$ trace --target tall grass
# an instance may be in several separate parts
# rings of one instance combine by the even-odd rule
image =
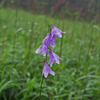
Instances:
[[[48,31],[48,24],[52,23],[65,32],[66,32],[63,36],[63,40],[61,40],[57,38],[56,44],[55,51],[58,55],[59,53],[63,59],[58,67],[55,63],[53,66],[53,70],[55,71],[55,76],[53,76],[49,75],[48,78],[43,80],[42,90],[41,95],[42,100],[81,100],[83,97],[83,100],[92,100],[90,99],[96,100],[94,99],[99,100],[100,98],[99,93],[100,95],[100,71],[99,73],[100,65],[100,51],[99,53],[100,47],[99,45],[100,41],[100,24],[94,23],[94,25],[88,22],[76,20],[62,19],[53,18],[49,16],[32,14],[32,13],[17,9],[16,10],[8,9],[2,9],[4,8],[0,9],[0,100],[37,100],[39,99],[40,89],[40,85],[42,69],[44,65],[38,62],[44,58],[39,54],[38,57],[35,53],[35,51],[41,44],[41,42],[46,35]],[[92,35],[92,42],[90,47],[90,39]],[[16,11],[18,11],[17,14],[17,22],[16,19]],[[58,80],[58,75],[60,75],[59,79]],[[60,47],[59,49],[59,45],[61,45]]]

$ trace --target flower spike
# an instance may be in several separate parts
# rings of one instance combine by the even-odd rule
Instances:
[[[42,52],[43,56],[46,56],[46,59],[46,60],[45,60],[42,62],[39,63],[44,63],[44,67],[42,72],[42,76],[43,76],[43,74],[46,79],[49,73],[53,75],[55,75],[55,71],[54,73],[52,70],[48,65],[49,63],[52,68],[53,62],[54,62],[58,64],[60,63],[59,59],[61,59],[58,55],[57,56],[49,46],[54,47],[55,46],[56,36],[58,37],[62,37],[62,33],[66,33],[64,32],[63,32],[54,25],[52,24],[47,26],[51,27],[50,31],[51,32],[47,34],[47,35],[42,42],[42,44],[36,51],[36,53],[38,53]],[[48,53],[49,58],[49,62],[47,62],[47,58],[46,54],[47,55]]]

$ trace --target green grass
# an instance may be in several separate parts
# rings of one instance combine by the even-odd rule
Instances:
[[[66,32],[64,35],[62,48],[61,53],[62,51],[61,58],[64,60],[61,60],[59,65],[57,64],[53,64],[52,70],[55,72],[55,76],[49,75],[48,78],[43,80],[42,95],[42,99],[40,100],[96,100],[100,100],[100,95],[99,97],[100,91],[100,24],[94,23],[95,26],[91,23],[83,21],[76,21],[78,20],[73,21],[68,19],[65,19],[61,20],[56,18],[52,18],[48,16],[42,15],[36,15],[29,12],[21,11],[23,10],[18,10],[18,13],[16,17],[16,10],[6,9],[0,9],[0,100],[39,100],[40,85],[42,70],[44,65],[41,62],[46,58],[44,57],[43,57],[41,53],[39,54],[35,54],[35,50],[42,44],[43,37],[44,38],[48,32],[48,25],[52,23],[57,27],[63,31]],[[60,55],[60,46],[61,38],[57,38],[56,45],[54,49],[55,53],[59,55]]]

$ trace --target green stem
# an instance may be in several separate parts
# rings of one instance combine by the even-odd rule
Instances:
[[[62,54],[62,50],[63,42],[63,33],[62,35],[60,48],[60,58]]]
[[[41,83],[40,88],[40,100],[41,100],[41,94],[42,90],[43,79],[44,78],[43,75],[41,81],[42,79]],[[46,62],[47,60],[47,53],[46,55]]]
[[[65,33],[62,33],[62,36],[60,46],[60,52],[59,56],[61,57],[62,53],[63,41],[64,35],[63,34]],[[63,20],[63,25],[62,30],[64,30],[64,22]],[[60,76],[59,75],[61,74],[58,74],[58,81],[59,79]],[[60,67],[59,65],[58,71],[60,71]]]
[[[19,0],[17,0],[16,10],[15,19],[15,25],[17,25],[17,23],[18,11]]]
[[[40,100],[41,100],[41,98],[42,86],[43,82],[43,76],[41,80],[42,80],[41,82],[40,91]]]

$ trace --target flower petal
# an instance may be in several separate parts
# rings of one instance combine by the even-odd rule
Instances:
[[[54,27],[56,26],[52,24],[51,27],[51,31],[52,37],[55,35],[59,37],[62,37],[62,34],[60,33],[66,33],[64,32],[63,32],[59,29],[56,27]]]
[[[35,53],[37,53],[41,52],[42,48],[42,44],[36,51]]]
[[[53,50],[50,51],[49,59],[49,63],[51,67],[53,63],[54,62],[58,64],[60,63],[59,60],[60,59],[62,59],[60,57],[53,52]]]
[[[51,34],[49,32],[42,42],[44,44],[47,46],[51,46],[54,47],[55,45],[55,43],[54,43],[56,39],[55,38],[57,37],[53,36],[55,37],[51,37]]]
[[[48,54],[48,49],[46,45],[42,44],[36,51],[36,53],[42,52],[43,56],[47,56],[45,55]]]
[[[49,73],[53,75],[55,75],[55,74],[48,65],[48,64],[49,63],[45,62],[44,67],[42,72],[42,76],[43,74],[46,79]]]

